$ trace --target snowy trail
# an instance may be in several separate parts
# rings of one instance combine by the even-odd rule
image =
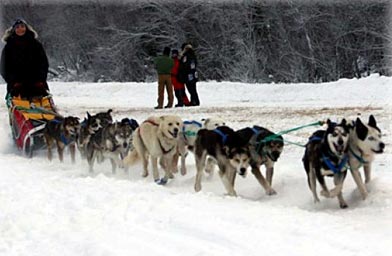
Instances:
[[[293,145],[286,145],[281,158],[276,165],[273,187],[279,193],[275,196],[267,196],[250,172],[246,178],[236,178],[237,198],[228,197],[217,174],[203,179],[203,190],[196,194],[193,189],[195,169],[193,155],[187,157],[188,173],[184,176],[178,175],[165,186],[153,184],[151,176],[144,178],[140,177],[141,164],[132,168],[129,176],[120,170],[112,176],[109,161],[96,166],[95,175],[88,175],[88,165],[77,156],[77,164],[71,165],[68,153],[62,165],[56,157],[51,163],[46,158],[45,152],[40,152],[32,159],[23,158],[13,149],[5,104],[0,106],[0,255],[199,255],[260,255],[264,254],[283,255],[388,255],[392,248],[390,241],[392,234],[391,203],[392,193],[392,173],[389,165],[392,161],[390,132],[392,123],[391,92],[388,86],[392,79],[383,77],[372,77],[367,79],[340,81],[333,83],[317,85],[255,85],[227,83],[200,83],[199,92],[205,103],[203,107],[155,111],[151,110],[155,100],[155,84],[102,84],[52,83],[52,93],[61,113],[84,116],[86,110],[93,113],[113,107],[115,118],[132,117],[140,121],[153,114],[175,113],[186,119],[199,119],[210,116],[221,116],[234,129],[256,124],[278,131],[328,118],[334,119],[343,117],[354,118],[361,112],[364,119],[374,113],[383,132],[387,146],[385,154],[376,156],[373,173],[373,179],[369,185],[370,194],[367,200],[362,201],[350,173],[347,177],[344,188],[344,195],[349,206],[346,210],[339,209],[337,200],[321,198],[321,203],[315,205],[306,183],[306,176],[301,163],[303,148]],[[317,127],[312,127],[291,133],[284,138],[304,144],[308,137]],[[331,95],[329,102],[322,100],[321,93]],[[280,98],[279,103],[274,103],[273,99]],[[382,93],[373,92],[381,87]],[[350,91],[355,91],[355,95],[348,95]],[[260,99],[260,95],[265,95],[265,99]]]

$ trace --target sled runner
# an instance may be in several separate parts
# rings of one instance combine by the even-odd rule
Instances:
[[[12,135],[17,148],[28,157],[32,157],[34,151],[46,147],[42,131],[45,127],[47,122],[54,119],[58,116],[51,95],[39,98],[35,98],[30,100],[8,95],[6,99],[8,109],[10,126],[12,131]]]

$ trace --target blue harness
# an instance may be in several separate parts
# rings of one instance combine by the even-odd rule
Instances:
[[[323,154],[322,155],[322,159],[323,161],[331,171],[335,174],[341,172],[341,171],[346,165],[348,161],[348,155],[345,155],[345,156],[340,163],[336,166],[329,160],[330,159]],[[315,136],[311,136],[308,142],[319,141],[323,140],[322,139],[321,137]]]
[[[61,142],[65,144],[66,145],[67,145],[74,141],[74,139],[72,135],[70,139],[67,139],[64,133],[63,132],[60,134],[60,138]],[[51,120],[50,122],[58,124],[59,124],[63,123],[59,120],[55,119]]]
[[[336,166],[330,161],[328,157],[326,157],[323,153],[322,158],[324,162],[328,167],[334,174],[341,172],[342,170],[346,165],[348,160],[348,156],[346,155],[338,165]]]
[[[182,132],[184,136],[185,140],[186,138],[186,136],[196,136],[197,132],[185,131],[185,126],[182,127]],[[201,123],[194,120],[190,121],[184,121],[183,124],[185,125],[189,125],[194,124],[198,126],[200,129],[202,126],[202,124]]]
[[[227,140],[227,138],[228,136],[218,129],[214,129],[213,131],[218,134],[222,137],[222,143],[225,144]]]

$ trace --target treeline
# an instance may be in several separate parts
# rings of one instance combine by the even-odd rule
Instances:
[[[202,80],[220,80],[254,82],[317,82],[365,76],[371,73],[380,73],[388,76],[390,67],[388,49],[392,40],[388,34],[389,20],[389,1],[351,1],[322,3],[322,1],[239,1],[169,1],[149,0],[132,2],[128,4],[112,5],[92,1],[93,4],[65,4],[40,4],[36,3],[22,4],[13,3],[2,6],[2,20],[3,28],[11,24],[15,17],[24,17],[39,33],[50,60],[50,64],[61,79],[87,81],[150,81],[155,79],[155,72],[152,62],[153,57],[160,53],[164,46],[179,48],[183,42],[191,42],[194,46],[199,59],[199,73]]]

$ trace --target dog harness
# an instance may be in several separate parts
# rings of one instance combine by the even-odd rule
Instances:
[[[213,131],[218,134],[222,137],[222,143],[225,144],[227,140],[227,138],[228,136],[218,129],[214,129]]]
[[[362,164],[367,164],[368,162],[364,160],[361,156],[357,155],[352,149],[353,148],[349,148],[349,150],[358,161]]]
[[[62,143],[66,145],[70,144],[70,143],[75,141],[75,139],[76,139],[74,135],[70,135],[68,139],[64,132],[61,132],[60,135],[60,139]],[[62,122],[62,121],[55,119],[49,121],[52,123],[61,124]]]
[[[184,124],[182,128],[182,133],[185,140],[187,141],[187,135],[188,137],[195,136],[197,135],[197,132],[187,131],[185,131],[185,125],[189,125],[194,124],[198,126],[200,129],[202,126],[202,124],[201,123],[194,120],[190,121],[184,121],[183,124]]]
[[[163,154],[167,154],[173,150],[176,146],[174,146],[171,148],[167,150],[164,148],[161,142],[158,137],[158,142],[161,149],[163,153]],[[159,126],[159,124],[151,120],[145,120],[144,123],[149,123],[155,126]],[[138,134],[139,136],[142,141],[143,141],[140,133],[141,129],[139,127]]]
[[[322,158],[324,162],[333,173],[336,174],[342,171],[343,169],[346,165],[348,160],[348,156],[346,154],[345,156],[338,165],[334,165],[330,160],[330,159],[323,154],[322,157]]]

